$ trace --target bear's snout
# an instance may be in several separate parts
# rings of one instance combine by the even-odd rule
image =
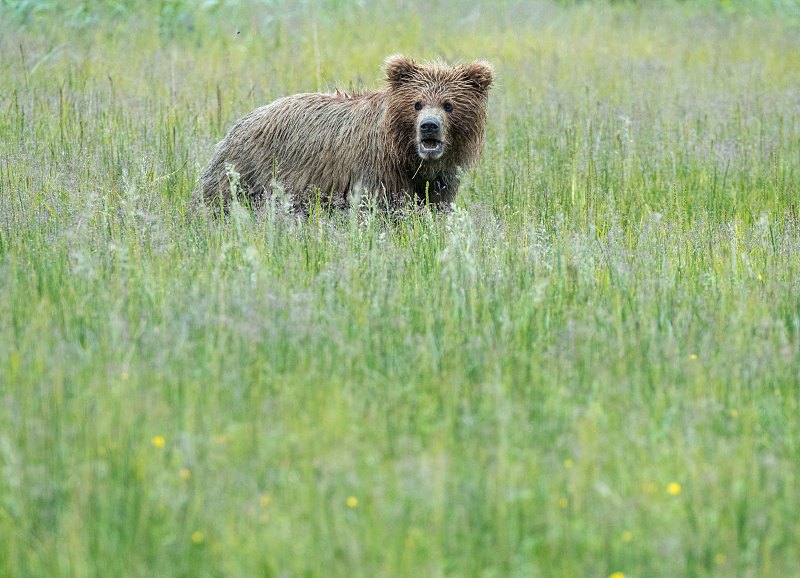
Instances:
[[[423,110],[417,124],[418,155],[424,160],[435,160],[440,158],[444,154],[445,146],[444,124],[442,119],[438,117],[430,110]]]
[[[434,137],[438,137],[441,131],[441,124],[439,120],[433,117],[427,117],[422,120],[420,124],[420,132],[423,138]]]

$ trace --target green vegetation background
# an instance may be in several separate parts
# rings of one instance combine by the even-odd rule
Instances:
[[[225,2],[46,2],[1,0],[0,5],[0,576],[342,576],[565,577],[800,576],[800,419],[800,8],[795,1],[643,2]],[[455,211],[385,224],[380,215],[322,214],[295,221],[277,206],[259,219],[237,210],[227,223],[207,222],[188,211],[191,191],[215,144],[238,117],[279,96],[301,91],[380,86],[383,57],[398,51],[417,57],[491,61],[496,69],[484,160],[467,175]]]

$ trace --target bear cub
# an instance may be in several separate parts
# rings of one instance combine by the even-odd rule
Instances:
[[[494,77],[491,66],[483,61],[451,66],[440,62],[420,63],[400,55],[388,57],[385,63],[386,87],[357,94],[334,93],[330,94],[312,93],[287,96],[257,109],[239,120],[219,144],[194,193],[196,199],[211,209],[227,211],[233,188],[242,200],[255,208],[261,206],[276,187],[282,188],[297,213],[306,213],[317,201],[325,208],[345,208],[358,199],[369,199],[390,211],[414,203],[428,203],[447,209],[453,201],[459,187],[459,170],[475,163],[482,152],[488,93]],[[230,184],[231,169],[239,175],[238,184]]]

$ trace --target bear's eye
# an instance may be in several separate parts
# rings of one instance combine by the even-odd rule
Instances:
[[[443,109],[447,112],[449,113],[453,111],[453,107],[451,103],[449,102],[445,102],[443,105]]]
[[[422,109],[422,104],[420,101],[416,101],[414,105],[415,110],[418,111]]]

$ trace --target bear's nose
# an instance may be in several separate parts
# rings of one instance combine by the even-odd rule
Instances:
[[[420,127],[420,131],[425,135],[435,135],[440,131],[441,127],[440,123],[436,118],[430,117],[422,120]]]

